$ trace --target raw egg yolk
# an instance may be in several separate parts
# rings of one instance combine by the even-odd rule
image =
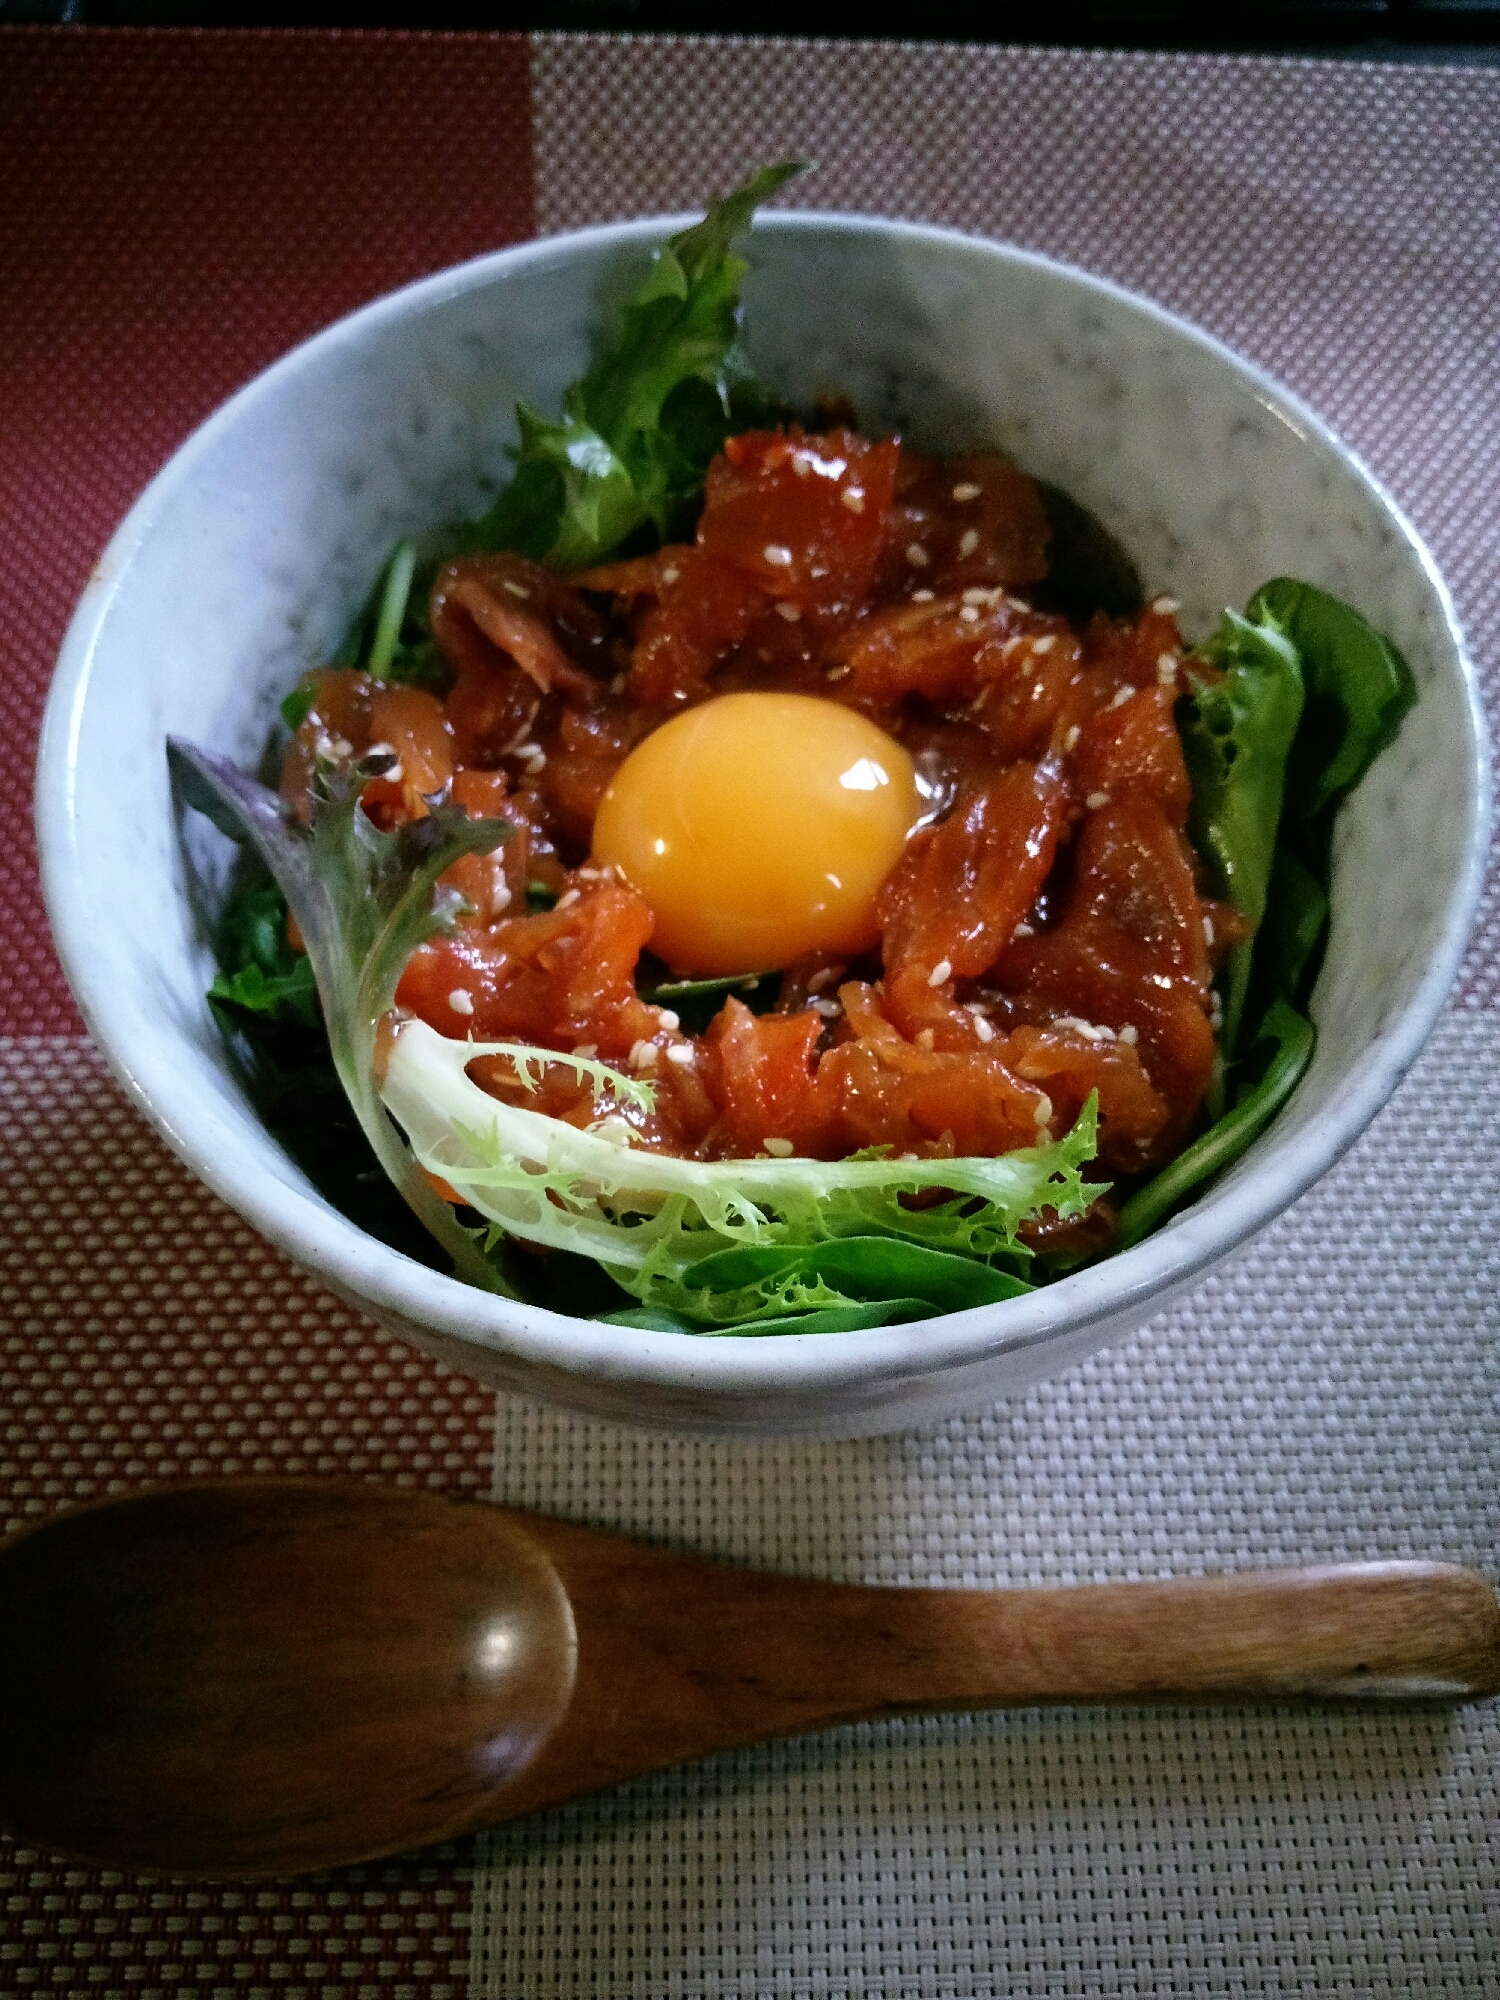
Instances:
[[[603,797],[593,832],[594,861],[615,866],[646,900],[655,918],[650,948],[678,973],[711,977],[785,967],[808,952],[851,956],[878,943],[877,896],[921,810],[912,761],[900,745],[860,714],[832,702],[801,695],[751,692],[726,695],[676,716],[643,741],[626,759]]]

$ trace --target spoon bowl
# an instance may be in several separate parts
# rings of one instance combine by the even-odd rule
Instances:
[[[556,1728],[572,1696],[578,1651],[571,1608],[552,1564],[506,1513],[417,1492],[307,1480],[184,1486],[68,1514],[19,1538],[0,1558],[0,1628],[14,1636],[0,1658],[0,1707],[16,1721],[0,1742],[0,1799],[5,1816],[67,1851],[137,1866],[233,1874],[308,1869],[445,1838],[483,1822],[493,1801]]]
[[[647,1772],[762,1739],[909,1711],[1103,1700],[1333,1697],[1470,1699],[1500,1690],[1500,1606],[1484,1578],[1444,1564],[1402,1563],[1061,1588],[985,1591],[869,1588],[778,1576],[703,1561],[585,1527],[426,1492],[320,1480],[245,1480],[185,1485],[87,1507],[32,1527],[0,1548],[0,1821],[29,1840],[99,1862],[209,1877],[285,1874],[360,1861],[458,1835]]]

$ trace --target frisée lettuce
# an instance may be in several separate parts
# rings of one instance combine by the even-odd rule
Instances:
[[[260,856],[282,893],[306,946],[336,1070],[371,1148],[403,1199],[450,1256],[456,1274],[487,1289],[524,1297],[515,1244],[592,1259],[654,1325],[709,1331],[829,1330],[920,1318],[1029,1291],[1021,1225],[1046,1207],[1064,1221],[1082,1214],[1104,1189],[1081,1178],[1097,1142],[1092,1100],[1064,1139],[994,1158],[911,1160],[866,1155],[832,1163],[786,1157],[702,1163],[633,1146],[624,1111],[651,1106],[651,1085],[598,1062],[546,1048],[448,1040],[417,1019],[385,1031],[401,972],[415,947],[452,924],[462,904],[438,879],[462,854],[492,852],[510,833],[505,821],[475,820],[435,799],[426,817],[383,834],[359,807],[360,789],[391,760],[374,755],[345,771],[319,766],[310,825],[301,826],[284,800],[224,761],[173,738],[168,750],[179,795]],[[466,1073],[483,1056],[504,1057],[525,1089],[550,1065],[563,1064],[592,1084],[598,1118],[589,1130],[488,1095]]]

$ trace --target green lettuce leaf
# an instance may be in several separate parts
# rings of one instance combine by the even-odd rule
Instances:
[[[1189,830],[1216,877],[1216,889],[1247,917],[1254,933],[1231,957],[1225,982],[1222,1047],[1231,1062],[1239,1055],[1247,1016],[1258,1022],[1275,998],[1302,1005],[1318,971],[1326,937],[1332,830],[1336,811],[1394,735],[1416,697],[1415,683],[1401,654],[1352,607],[1310,584],[1278,577],[1257,590],[1242,616],[1231,611],[1202,653],[1225,674],[1221,682],[1198,684],[1181,723],[1193,793]]]
[[[542,1247],[589,1255],[644,1306],[722,1329],[851,1305],[893,1304],[910,1317],[916,1300],[928,1314],[1017,1295],[1030,1257],[1017,1231],[1044,1206],[1065,1217],[1081,1214],[1102,1191],[1080,1175],[1096,1146],[1096,1107],[1091,1102],[1066,1139],[998,1157],[916,1161],[863,1156],[840,1162],[771,1158],[704,1163],[637,1148],[621,1109],[649,1102],[650,1086],[599,1064],[541,1049],[450,1040],[414,1020],[394,1037],[380,1087],[384,1104],[406,1134],[416,1158],[502,1233]],[[565,1063],[594,1084],[596,1121],[586,1130],[490,1096],[469,1079],[467,1067],[477,1056],[507,1057],[527,1084],[548,1064]],[[937,1190],[947,1196],[929,1206],[909,1206],[907,1198]]]
[[[1337,810],[1395,734],[1417,695],[1411,672],[1397,650],[1352,607],[1311,585],[1280,577],[1259,588],[1241,616],[1231,611],[1204,652],[1225,678],[1197,686],[1182,722],[1184,750],[1193,786],[1189,829],[1216,878],[1216,888],[1250,920],[1253,934],[1231,955],[1224,975],[1222,1061],[1211,1102],[1217,1114],[1208,1131],[1126,1203],[1119,1220],[1119,1247],[1138,1241],[1204,1183],[1238,1159],[1284,1103],[1311,1061],[1317,1035],[1304,1009],[1321,964],[1328,932],[1332,831]]]
[[[290,947],[286,931],[286,902],[273,882],[262,878],[245,886],[231,898],[220,921],[215,942],[220,970],[207,996],[214,1009],[293,1022],[312,1030],[321,1025],[316,985],[308,958]]]
[[[1232,903],[1249,922],[1251,934],[1230,956],[1224,979],[1222,1048],[1230,1055],[1237,1049],[1257,933],[1265,913],[1281,817],[1288,758],[1303,710],[1302,676],[1297,650],[1276,625],[1227,611],[1221,629],[1203,651],[1224,678],[1197,682],[1179,723],[1192,790],[1189,830],[1197,849],[1213,869],[1217,894]]]
[[[1135,1192],[1121,1209],[1117,1224],[1116,1246],[1122,1250],[1141,1240],[1209,1179],[1221,1173],[1246,1151],[1289,1097],[1310,1062],[1315,1043],[1313,1024],[1284,1001],[1275,1001],[1269,1009],[1254,1040],[1270,1051],[1257,1080],[1243,1084],[1237,1103],[1161,1172]]]
[[[515,476],[489,513],[466,533],[466,546],[476,550],[508,549],[566,571],[587,567],[613,553],[635,532],[649,526],[660,540],[679,532],[699,504],[709,463],[731,433],[765,419],[774,407],[750,376],[739,342],[740,291],[748,265],[729,248],[758,207],[802,167],[786,161],[763,170],[658,251],[642,284],[624,308],[619,335],[568,393],[557,421],[518,405],[519,440]]]
[[[312,826],[299,826],[284,800],[231,765],[178,739],[169,739],[168,754],[174,787],[187,805],[206,814],[222,831],[252,847],[280,889],[304,939],[338,1079],[379,1162],[416,1216],[448,1252],[458,1274],[489,1290],[513,1290],[473,1236],[461,1227],[451,1206],[433,1190],[381,1106],[375,1079],[377,1033],[412,950],[448,927],[462,903],[438,885],[438,878],[461,854],[492,852],[510,833],[508,822],[470,819],[461,809],[434,800],[428,816],[387,834],[378,830],[358,805],[363,784],[393,761],[385,756],[365,758],[346,771],[318,768]]]
[[[1306,709],[1291,756],[1287,787],[1288,817],[1298,828],[1331,827],[1331,814],[1360,781],[1378,753],[1394,740],[1401,722],[1417,698],[1410,668],[1396,648],[1351,606],[1313,585],[1280,577],[1261,587],[1247,607],[1246,618],[1281,631],[1297,650],[1306,688]]]

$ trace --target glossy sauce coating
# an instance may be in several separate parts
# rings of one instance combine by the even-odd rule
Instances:
[[[644,1142],[707,1158],[789,1151],[830,1159],[875,1144],[927,1157],[1003,1151],[1063,1133],[1097,1090],[1102,1170],[1123,1177],[1158,1167],[1193,1133],[1214,1065],[1211,974],[1239,934],[1234,911],[1207,898],[1184,830],[1190,792],[1173,710],[1186,685],[1174,604],[1161,599],[1127,622],[1097,616],[1082,630],[1026,601],[1046,572],[1047,522],[1034,485],[1005,460],[979,452],[944,462],[837,431],[746,434],[713,465],[696,540],[563,580],[514,555],[466,559],[441,572],[432,595],[432,628],[451,669],[446,697],[327,672],[287,761],[285,791],[303,798],[314,752],[389,744],[399,765],[365,793],[373,816],[390,824],[446,783],[471,812],[504,815],[517,832],[494,857],[465,859],[450,874],[472,907],[455,932],[414,955],[397,998],[444,1034],[582,1049],[654,1080],[655,1109],[631,1115]],[[743,945],[710,950],[626,852],[655,807],[635,801],[624,832],[609,829],[629,769],[645,769],[743,695],[800,697],[899,746],[923,795],[923,823],[879,852],[872,915],[845,935],[808,938],[784,928],[776,1010],[758,1015],[732,993],[698,1036],[637,990],[643,970],[748,971]],[[774,728],[760,747],[780,787],[752,829],[742,800],[724,816],[817,874],[815,787],[798,781],[792,744],[778,761]],[[592,1099],[560,1070],[527,1102],[582,1125],[593,1119]],[[515,1079],[479,1061],[478,1080],[508,1096]]]

